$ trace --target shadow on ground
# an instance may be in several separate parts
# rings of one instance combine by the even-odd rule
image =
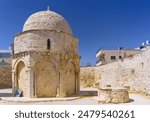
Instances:
[[[131,103],[135,101],[133,99],[129,99],[128,103]]]
[[[0,93],[0,97],[12,97],[13,96],[12,93]]]
[[[96,90],[91,90],[93,91],[87,90],[81,90],[80,93],[81,98],[83,96],[97,96],[98,95],[98,91]]]

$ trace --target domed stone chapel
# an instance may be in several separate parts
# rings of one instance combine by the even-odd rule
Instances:
[[[12,57],[12,75],[13,93],[15,94],[16,90],[21,89],[23,97],[35,98],[38,97],[64,97],[78,95],[80,88],[79,80],[80,68],[80,58],[78,54],[78,39],[74,37],[71,29],[69,25],[65,19],[60,15],[47,9],[47,11],[38,12],[30,16],[26,21],[23,28],[23,31],[14,36],[14,53]]]

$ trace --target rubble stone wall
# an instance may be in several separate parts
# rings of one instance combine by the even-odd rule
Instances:
[[[0,89],[5,88],[11,88],[12,86],[12,80],[11,69],[11,65],[6,65],[8,66],[0,66]]]
[[[80,80],[82,88],[83,87],[89,87],[86,78],[87,80],[89,76],[92,75],[93,79],[93,80],[89,82],[93,82],[93,84],[95,84],[99,83],[100,86],[105,86],[109,84],[112,86],[130,86],[130,91],[140,93],[150,94],[150,49],[146,49],[148,50],[143,51],[140,53],[135,55],[112,63],[97,67],[81,67]],[[90,87],[94,87],[96,85],[94,85]]]

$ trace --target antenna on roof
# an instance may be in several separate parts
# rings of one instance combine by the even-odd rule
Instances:
[[[47,11],[50,11],[50,7],[48,5],[47,7]]]

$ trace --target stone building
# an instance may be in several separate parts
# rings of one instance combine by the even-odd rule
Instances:
[[[104,87],[108,85],[110,85],[113,87],[124,87],[129,86],[130,88],[130,92],[133,92],[148,95],[150,96],[150,47],[147,47],[146,49],[142,51],[138,54],[128,57],[124,58],[123,60],[119,60],[115,62],[109,63],[105,65],[98,66],[92,67],[81,67],[80,70],[80,79],[81,87],[88,87],[88,83],[93,84],[92,88],[93,87],[95,87],[98,83],[99,87]],[[87,80],[88,77],[89,79],[89,75],[92,80]]]
[[[110,63],[120,60],[124,59],[124,58],[132,56],[141,52],[141,50],[139,49],[123,49],[125,48],[121,49],[121,48],[119,49],[113,49],[107,50],[109,49],[105,50],[99,50],[96,55],[96,56],[99,60],[97,61],[96,66],[99,66]]]
[[[69,25],[65,19],[60,15],[54,12],[49,10],[45,11],[41,11],[34,14],[29,17],[25,23],[22,32],[15,35],[14,40],[14,54],[12,57],[12,73],[13,91],[14,94],[17,89],[21,89],[23,92],[23,96],[26,97],[64,97],[78,95],[80,87],[79,81],[80,67],[80,58],[78,54],[78,39],[74,37],[71,29]]]
[[[11,64],[11,58],[12,50],[10,49],[8,50],[0,50],[0,62],[4,61],[5,62]]]

